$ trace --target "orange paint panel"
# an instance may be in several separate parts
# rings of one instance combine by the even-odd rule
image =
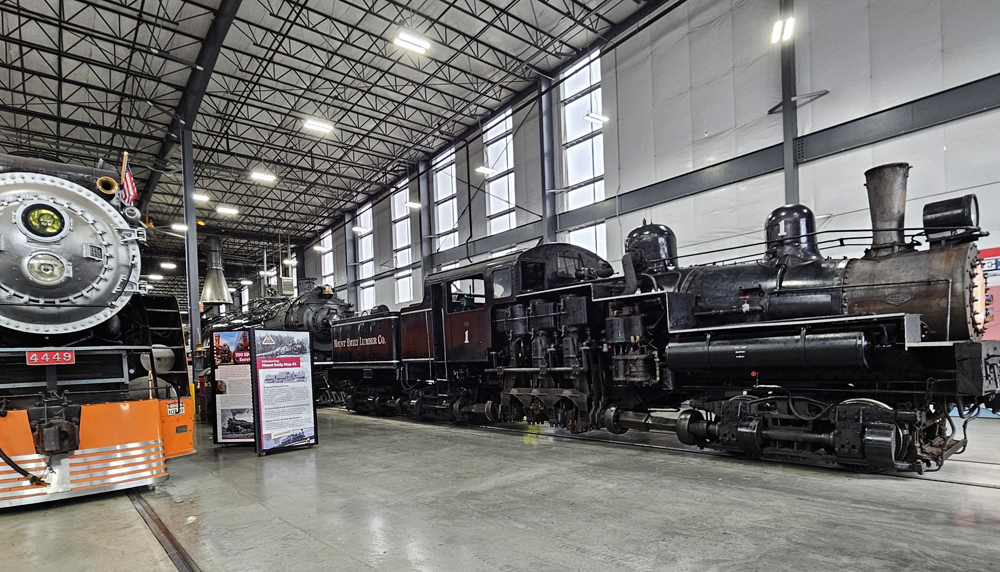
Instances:
[[[12,457],[35,454],[35,449],[27,414],[25,410],[10,410],[5,417],[0,418],[0,446],[6,454]],[[0,462],[0,466],[7,466]]]
[[[181,398],[183,399],[160,400],[161,432],[166,458],[170,458],[195,453],[193,442],[194,436],[194,406],[192,398]],[[171,411],[177,411],[178,401],[182,407],[183,412],[170,415]]]
[[[153,441],[160,439],[159,412],[157,400],[134,401],[87,405],[82,405],[80,428],[80,449],[103,448],[129,443]]]

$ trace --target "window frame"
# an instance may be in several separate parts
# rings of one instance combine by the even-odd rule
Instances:
[[[457,175],[456,168],[456,151],[454,147],[440,155],[432,161],[433,201],[431,216],[433,220],[434,236],[434,252],[441,252],[458,246]],[[446,203],[451,203],[452,212],[455,213],[453,225],[447,229],[443,229],[438,215],[439,207]],[[451,168],[451,192],[444,196],[439,196],[438,179],[439,173]],[[443,247],[447,242],[453,239],[452,246]]]
[[[486,197],[487,231],[488,236],[499,234],[516,227],[516,201],[514,172],[515,168],[513,137],[513,108],[507,108],[483,127],[483,153],[484,165],[492,170],[494,166],[489,163],[489,151],[490,147],[503,141],[507,160],[507,168],[484,177]],[[493,193],[493,185],[502,179],[506,179],[507,197],[500,197]],[[493,221],[504,217],[513,219],[507,228],[493,232]],[[506,208],[492,211],[492,199],[496,199],[507,204]],[[491,131],[495,131],[503,123],[504,129],[491,135]]]
[[[394,299],[396,304],[401,304],[413,301],[413,292],[412,269],[414,263],[412,255],[412,229],[410,224],[411,214],[409,209],[405,204],[409,199],[409,179],[404,179],[396,185],[396,189],[390,198],[392,225],[392,260],[395,271],[394,276]],[[397,226],[406,223],[406,243],[402,245],[396,243],[397,234]],[[401,267],[398,263],[400,253],[406,251],[409,263]],[[404,199],[400,212],[396,212],[397,206],[397,199],[401,194]],[[401,288],[405,285],[408,295],[405,299],[401,296]]]

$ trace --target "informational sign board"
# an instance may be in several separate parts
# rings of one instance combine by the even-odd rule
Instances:
[[[310,354],[310,338],[308,332],[298,332],[263,330],[254,330],[252,334],[253,384],[257,452],[261,455],[278,450],[317,444],[315,407],[314,403]]]
[[[253,372],[251,360],[251,331],[227,331],[213,333],[214,381],[213,393],[215,398],[215,408],[216,418],[214,437],[215,443],[253,443],[255,439],[255,429],[253,393]]]

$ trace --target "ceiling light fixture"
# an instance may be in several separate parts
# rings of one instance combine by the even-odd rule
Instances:
[[[172,270],[177,268],[177,264],[173,262],[166,261],[164,262],[160,262],[160,267],[164,269]]]
[[[353,226],[352,229],[355,233],[365,233],[369,232],[369,229],[359,226]]]
[[[772,45],[781,41],[787,41],[791,39],[794,31],[794,18],[789,18],[782,20],[778,20],[774,25],[772,30],[771,41]]]
[[[475,172],[482,174],[486,176],[490,176],[495,175],[498,171],[494,169],[490,168],[486,166],[480,166],[475,169]]]
[[[164,279],[164,276],[160,274],[149,274],[148,277],[149,280],[159,281]]]
[[[236,215],[240,213],[236,208],[223,205],[216,206],[216,212],[221,214],[232,215]]]
[[[316,251],[323,253],[329,252],[333,248],[327,248],[322,245],[316,245],[312,248]]]
[[[408,201],[404,203],[404,206],[411,209],[417,209],[421,208],[422,205],[418,202],[416,202]]]
[[[584,117],[585,120],[596,124],[603,124],[609,121],[609,117],[597,114],[592,112],[588,112]]]
[[[411,32],[400,30],[397,34],[393,41],[395,45],[415,52],[419,54],[424,54],[431,46],[429,41]]]
[[[277,178],[275,175],[269,173],[256,171],[251,171],[250,178],[255,181],[266,183],[272,183],[276,182]]]
[[[287,266],[293,266],[291,267],[297,266],[298,262],[296,259],[288,258],[287,258],[283,260],[283,263]]]
[[[188,230],[188,226],[182,223],[174,223],[172,224],[171,225],[171,229],[175,231],[182,232],[184,232]]]
[[[333,124],[317,119],[311,118],[304,120],[303,125],[305,128],[325,134],[332,132],[334,128]]]
[[[228,290],[230,293],[234,293],[236,292],[236,288],[230,287],[229,286]]]
[[[196,194],[198,193],[194,194],[193,195],[193,199],[197,202],[205,202],[210,200],[210,196],[202,194]]]
[[[253,284],[253,281],[246,279],[241,279],[240,282],[241,285],[248,286]]]

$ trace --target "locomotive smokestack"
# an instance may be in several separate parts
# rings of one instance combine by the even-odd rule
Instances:
[[[221,248],[218,238],[212,237],[206,240],[204,244],[207,262],[207,267],[201,299],[202,304],[233,304],[233,300],[228,287],[223,271]]]
[[[906,192],[908,173],[911,166],[907,163],[893,163],[872,168],[865,172],[867,190],[869,199],[871,219],[874,231],[872,245],[867,256],[876,257],[891,254],[905,247],[904,228]]]

